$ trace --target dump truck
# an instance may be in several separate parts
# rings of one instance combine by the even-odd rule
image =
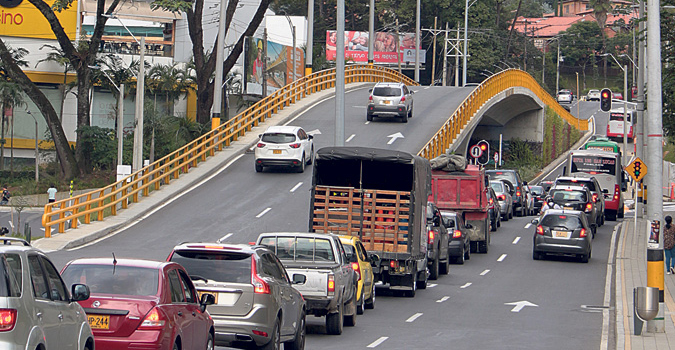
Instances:
[[[403,291],[408,297],[414,297],[417,288],[425,289],[429,275],[427,264],[428,237],[426,227],[426,212],[427,200],[430,193],[431,169],[428,161],[424,158],[399,151],[360,147],[325,147],[316,152],[311,191],[309,225],[309,232],[330,233],[359,237],[367,251],[372,265],[377,287]]]
[[[490,221],[488,215],[488,208],[487,189],[489,181],[483,168],[475,165],[467,165],[465,169],[461,171],[448,172],[441,170],[432,170],[431,183],[432,193],[427,200],[434,202],[440,210],[449,210],[463,212],[466,223],[470,223],[472,227],[469,232],[471,252],[487,253],[490,241]]]

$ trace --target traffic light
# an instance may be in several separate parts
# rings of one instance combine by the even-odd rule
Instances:
[[[633,168],[634,178],[639,179],[641,178],[642,164],[641,162],[636,160],[636,161],[633,162]]]
[[[490,146],[488,142],[484,140],[477,142],[477,145],[480,149],[482,152],[481,156],[477,158],[477,162],[482,165],[486,165],[489,161],[490,157],[489,152],[490,154]]]
[[[600,106],[601,110],[607,112],[611,110],[612,100],[612,93],[610,89],[606,88],[601,90],[600,99]]]

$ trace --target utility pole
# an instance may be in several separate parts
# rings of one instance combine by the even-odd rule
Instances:
[[[399,43],[399,39],[398,41],[399,35],[399,26],[398,17],[395,21],[396,29],[396,50],[398,66],[398,73],[401,74],[402,74],[401,65],[401,61]]]
[[[308,76],[312,74],[312,66],[313,44],[313,32],[314,10],[314,0],[308,0],[308,27],[306,35],[307,35],[306,47],[305,66],[305,76]]]
[[[294,81],[297,79],[296,68],[297,70],[296,59],[296,28],[294,24],[292,27],[292,36],[293,48],[292,59],[293,63],[292,76],[292,81]]]
[[[646,120],[644,117],[644,98],[645,78],[644,74],[646,68],[644,35],[638,41],[638,56],[637,89],[637,120],[636,127],[637,135],[636,148],[637,156],[645,160],[644,155]],[[644,192],[642,189],[643,182],[639,182],[641,189],[638,193],[639,194],[636,203],[636,214],[637,218],[643,218],[644,211],[643,200]],[[640,19],[644,18],[645,6],[644,1],[640,1],[639,8],[639,17]],[[645,27],[645,23],[641,20],[639,23],[639,33],[644,33]]]
[[[143,165],[143,136],[144,102],[144,64],[145,42],[145,37],[140,37],[140,45],[139,72],[137,80],[136,103],[136,108],[135,113],[136,117],[134,135],[133,155],[132,168],[132,173],[141,169]]]
[[[263,36],[263,40],[262,69],[262,96],[263,98],[267,96],[267,78],[266,80],[267,72],[267,38],[268,40],[267,28],[264,28]]]
[[[446,86],[447,72],[447,46],[448,38],[447,40],[448,34],[448,24],[446,21],[445,36],[444,40],[443,59],[443,65],[442,86]]]
[[[337,0],[337,37],[336,78],[336,87],[335,91],[336,95],[335,102],[335,137],[334,146],[344,146],[344,140],[345,85],[345,4],[345,0]]]
[[[436,34],[437,21],[437,17],[434,17],[434,25],[433,46],[432,66],[431,79],[431,84],[429,85],[435,85],[435,76],[436,46],[436,38],[437,32]]]
[[[419,71],[420,65],[419,53],[420,43],[420,27],[421,17],[420,13],[421,3],[420,5],[421,0],[417,0],[416,13],[416,33],[415,56],[415,81],[419,83],[420,79],[420,75]],[[397,37],[397,42],[399,41],[399,37]],[[397,54],[399,53],[397,48]]]
[[[117,165],[123,165],[123,124],[124,126],[123,119],[123,113],[124,96],[125,86],[122,82],[119,87],[118,107],[117,124],[117,138],[118,144],[117,161]]]
[[[462,86],[466,86],[467,72],[467,64],[468,42],[468,16],[469,4],[469,0],[465,0],[465,11],[464,16],[465,14],[464,23],[464,41],[463,64],[463,71]]]
[[[212,118],[212,130],[216,128],[220,125],[221,118],[222,104],[223,70],[226,23],[226,19],[227,1],[221,0],[220,3],[220,14],[218,26],[216,49],[216,62],[214,82],[214,97],[211,110]]]
[[[368,52],[368,64],[373,66],[374,62],[374,43],[375,39],[374,22],[374,16],[375,8],[374,0],[370,0],[369,13],[369,29]]]
[[[460,37],[459,30],[460,26],[457,22],[457,27],[455,49],[455,87],[459,87],[459,56],[460,58],[459,43]]]

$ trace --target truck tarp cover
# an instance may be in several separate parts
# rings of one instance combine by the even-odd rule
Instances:
[[[359,188],[398,191],[410,191],[426,197],[431,193],[430,179],[431,175],[431,169],[428,161],[424,158],[400,151],[360,147],[325,147],[317,151],[315,160],[313,186],[339,186]]]

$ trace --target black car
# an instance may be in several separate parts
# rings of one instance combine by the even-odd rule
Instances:
[[[596,232],[599,212],[598,214],[595,204],[593,201],[593,195],[587,187],[579,185],[580,186],[556,185],[549,190],[549,195],[554,203],[567,210],[578,210],[585,213],[590,227],[594,236]]]
[[[469,229],[473,228],[471,224],[466,224],[462,214],[454,211],[440,211],[443,219],[443,224],[450,234],[450,238],[448,252],[451,259],[454,259],[454,262],[460,264],[464,264],[465,260],[470,259],[470,241],[468,231]]]
[[[427,220],[428,244],[427,257],[429,273],[429,279],[436,280],[439,274],[447,274],[449,271],[449,261],[448,246],[449,238],[448,231],[442,223],[441,213],[434,203],[427,202],[426,216]]]
[[[591,191],[592,195],[593,202],[596,207],[596,210],[598,214],[596,218],[597,219],[596,223],[598,227],[604,225],[605,198],[601,187],[599,183],[595,177],[558,177],[556,180],[556,185],[582,185],[586,187]]]
[[[533,260],[540,260],[547,254],[571,255],[580,258],[582,262],[587,263],[591,257],[592,247],[592,237],[591,228],[583,212],[575,210],[570,210],[550,209],[545,212],[541,218],[534,219],[532,223],[536,225],[533,241]]]
[[[555,181],[549,180],[545,180],[540,182],[539,181],[539,186],[542,186],[545,192],[547,192],[549,191],[551,187],[555,185]]]
[[[534,206],[535,212],[537,212],[538,213],[543,205],[545,198],[547,194],[543,187],[541,186],[530,186],[530,191],[534,199]]]
[[[517,216],[525,216],[528,214],[527,199],[526,194],[523,190],[523,181],[517,170],[511,169],[502,169],[500,170],[487,170],[486,173],[491,181],[494,180],[505,180],[509,186],[510,186],[514,189],[514,193],[512,194],[513,206],[513,210],[518,213]]]

